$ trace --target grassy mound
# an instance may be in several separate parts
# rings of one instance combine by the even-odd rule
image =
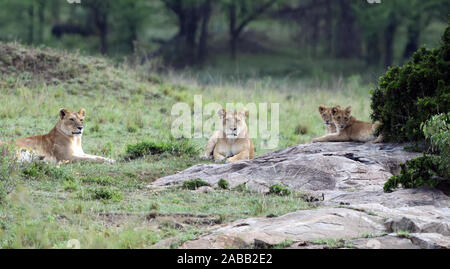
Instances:
[[[96,58],[81,57],[76,54],[69,54],[49,49],[44,49],[46,50],[25,47],[14,43],[7,43],[9,44],[0,43],[0,72],[4,74],[15,75],[31,75],[33,80],[42,81],[48,84],[53,83],[57,83],[60,81],[64,81],[75,78],[83,74],[90,72],[92,68],[101,69],[106,69],[106,63]]]

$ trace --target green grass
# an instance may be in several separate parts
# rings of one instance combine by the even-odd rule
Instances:
[[[32,58],[38,56],[56,60],[37,70],[26,64],[24,71],[6,59],[0,59],[0,66],[9,70],[0,77],[0,89],[2,96],[0,103],[0,141],[10,141],[22,137],[47,133],[57,122],[59,109],[63,107],[77,112],[82,107],[87,110],[86,128],[83,138],[83,148],[86,153],[99,155],[118,160],[115,164],[77,163],[54,165],[40,163],[18,164],[6,157],[0,157],[0,248],[65,248],[69,239],[79,239],[82,248],[134,248],[175,247],[208,231],[212,226],[204,223],[222,223],[253,216],[277,216],[297,210],[312,208],[298,195],[293,193],[283,196],[252,193],[241,186],[232,190],[218,189],[210,193],[198,193],[175,187],[157,192],[145,187],[157,178],[175,173],[198,163],[206,163],[196,156],[205,148],[208,137],[177,140],[170,137],[172,105],[181,101],[193,106],[193,95],[200,94],[203,98],[203,103],[216,102],[222,105],[235,102],[248,103],[280,103],[279,142],[275,149],[262,149],[267,141],[259,137],[255,139],[256,155],[297,144],[309,142],[315,137],[326,133],[317,109],[319,104],[347,106],[352,104],[354,116],[363,120],[369,120],[369,85],[363,85],[358,76],[313,86],[309,82],[269,78],[215,81],[207,85],[186,73],[170,74],[159,76],[139,68],[135,70],[123,65],[113,65],[106,59],[80,56],[63,52],[32,49],[13,44],[11,55],[23,51]],[[302,132],[295,132],[298,125],[302,126]]]
[[[354,248],[354,245],[350,243],[349,243],[344,239],[320,239],[312,242],[314,244],[325,245],[325,248],[333,249],[340,248]]]
[[[86,181],[82,175],[74,175],[74,181],[63,181],[58,178],[43,176],[31,179],[21,178],[16,181],[17,187],[6,196],[5,203],[0,204],[0,248],[64,248],[67,241],[73,239],[79,240],[82,248],[148,248],[165,238],[175,238],[173,244],[164,247],[177,246],[186,240],[194,238],[207,230],[209,226],[203,225],[202,218],[192,217],[188,223],[182,215],[195,216],[206,216],[216,223],[222,223],[253,216],[280,215],[293,211],[309,208],[309,204],[294,196],[270,196],[246,192],[218,190],[208,194],[198,193],[178,188],[173,188],[156,192],[144,187],[145,182],[135,182],[134,178],[124,177],[119,178],[105,176],[109,185],[105,187],[105,181],[90,178]],[[68,164],[57,168],[68,173],[73,169],[73,165]],[[149,222],[150,215],[162,215]],[[74,183],[76,188],[66,182]]]

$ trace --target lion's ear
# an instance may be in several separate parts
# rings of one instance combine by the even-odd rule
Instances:
[[[318,108],[319,112],[321,113],[325,111],[326,107],[322,105],[321,104]]]
[[[70,111],[66,109],[62,108],[64,109],[60,109],[59,113],[60,117],[60,119],[62,119],[67,115],[71,112]]]
[[[222,118],[226,115],[226,110],[224,109],[220,109],[218,112],[219,117]]]
[[[342,106],[339,105],[335,106],[336,108],[341,109],[341,107]]]
[[[333,107],[331,111],[333,116],[334,115],[338,112],[338,110],[341,108],[338,106],[334,106],[336,107]]]
[[[249,112],[248,109],[244,109],[240,111],[239,114],[244,117],[247,118],[249,116]]]
[[[351,108],[352,110],[351,106],[348,106],[345,110],[345,111],[347,114],[351,113]]]
[[[78,111],[78,115],[83,118],[86,116],[86,112],[84,108],[82,108]]]

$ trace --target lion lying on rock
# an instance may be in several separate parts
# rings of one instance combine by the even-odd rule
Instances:
[[[54,162],[67,161],[73,162],[78,161],[102,162],[113,163],[115,160],[93,155],[85,154],[82,148],[81,143],[82,135],[84,127],[84,119],[86,115],[86,111],[84,109],[80,109],[77,113],[71,112],[66,109],[61,109],[59,113],[60,115],[60,120],[48,134],[23,138],[19,139],[12,143],[19,148],[18,158],[23,161],[35,159],[28,156],[35,155],[46,161]],[[31,155],[28,151],[32,152]]]
[[[371,123],[360,121],[351,115],[351,108],[350,106],[345,109],[342,109],[338,106],[331,108],[331,113],[333,121],[337,131],[336,133],[328,133],[324,136],[318,138],[314,138],[312,142],[340,142],[349,141],[368,142],[372,142],[377,143],[382,142],[383,137],[380,134],[377,138],[375,135],[376,130],[380,124],[379,122]]]
[[[243,110],[239,112],[233,111],[227,111],[224,109],[220,109],[218,113],[222,123],[219,130],[215,131],[209,140],[206,147],[205,152],[201,157],[204,159],[209,159],[213,157],[215,161],[221,161],[226,159],[227,162],[233,162],[241,160],[248,160],[253,158],[254,154],[254,148],[252,140],[249,136],[248,129],[246,122],[246,118],[248,117],[248,110]]]

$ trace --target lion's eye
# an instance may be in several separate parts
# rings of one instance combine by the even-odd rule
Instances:
[[[348,119],[346,116],[345,120],[347,121]]]
[[[72,121],[76,121],[72,118],[70,120]]]
[[[340,118],[342,117],[337,117],[338,120],[342,119]]]

